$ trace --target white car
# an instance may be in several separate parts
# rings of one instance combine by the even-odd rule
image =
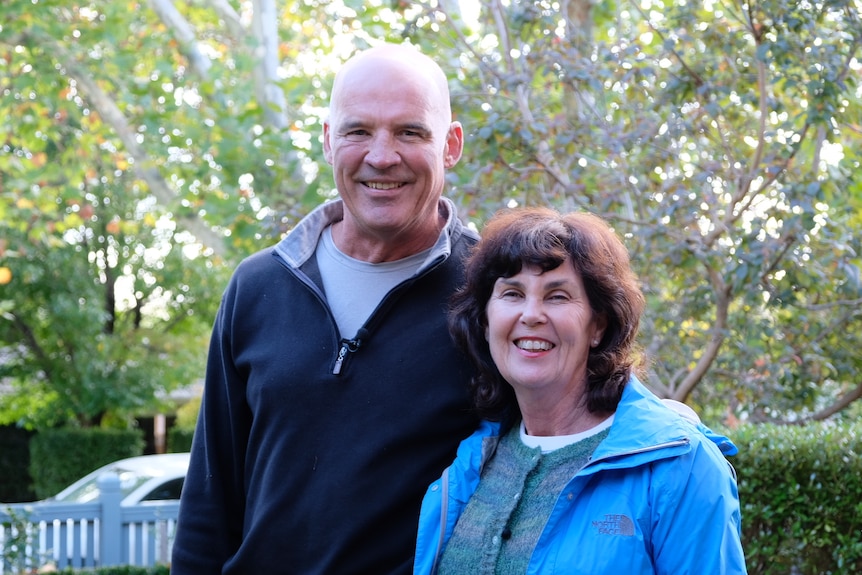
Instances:
[[[149,455],[127,458],[110,463],[86,475],[46,501],[50,502],[81,503],[94,501],[99,497],[98,478],[108,471],[118,475],[122,494],[121,506],[130,506],[149,501],[178,500],[189,464],[189,453],[172,453],[168,454]]]

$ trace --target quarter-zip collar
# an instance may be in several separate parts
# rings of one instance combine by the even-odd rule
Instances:
[[[321,204],[305,217],[275,246],[274,253],[289,266],[298,269],[314,255],[320,236],[325,228],[343,219],[344,209],[344,202],[339,199]],[[443,196],[438,205],[438,210],[446,219],[446,223],[436,242],[430,251],[428,257],[418,270],[417,275],[422,274],[446,259],[452,253],[452,246],[461,236],[466,234],[478,239],[478,234],[463,226],[457,215],[454,203]]]
[[[299,280],[315,293],[329,314],[336,334],[338,330],[321,288],[322,282],[315,276],[317,268],[314,256],[321,234],[330,225],[343,219],[344,203],[339,199],[318,206],[297,224],[274,248],[273,255],[291,270]],[[395,301],[396,295],[419,278],[444,262],[451,254],[455,243],[465,234],[478,240],[478,234],[465,227],[457,217],[454,203],[447,198],[441,198],[438,204],[438,212],[446,218],[446,222],[425,260],[414,275],[389,292],[377,306],[353,339],[341,338],[337,344],[337,351],[333,359],[332,374],[338,376],[343,373],[348,356],[359,351],[365,339],[371,335],[376,324],[384,314],[384,310]]]

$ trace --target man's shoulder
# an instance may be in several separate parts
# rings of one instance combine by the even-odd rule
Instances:
[[[270,269],[273,265],[277,264],[274,252],[275,250],[274,246],[269,246],[254,253],[244,258],[239,264],[236,269],[237,273],[248,274]]]
[[[280,262],[274,247],[270,246],[252,254],[244,258],[236,267],[233,272],[230,283],[238,288],[258,285],[262,283],[272,282],[275,276],[280,270],[284,270],[284,263]]]
[[[479,241],[480,237],[478,233],[473,228],[468,225],[464,224],[462,220],[457,219],[454,228],[455,233],[452,234],[452,251],[455,252],[469,250]]]

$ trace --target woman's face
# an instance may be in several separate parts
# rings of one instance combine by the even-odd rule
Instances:
[[[568,259],[557,268],[543,273],[540,268],[526,266],[514,277],[497,279],[486,308],[488,324],[486,335],[492,356],[503,377],[514,389],[519,400],[528,396],[546,401],[585,393],[588,353],[601,341],[605,323],[593,314],[580,276]]]

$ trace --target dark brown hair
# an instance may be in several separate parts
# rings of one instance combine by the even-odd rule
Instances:
[[[577,212],[562,214],[547,208],[518,208],[500,211],[488,221],[482,232],[482,238],[466,261],[465,283],[453,296],[449,319],[450,331],[457,345],[466,352],[477,369],[471,388],[474,404],[481,416],[495,420],[514,418],[519,413],[513,390],[500,374],[492,359],[485,335],[487,324],[486,308],[497,279],[513,277],[525,266],[536,266],[544,272],[555,269],[569,259],[582,279],[593,313],[605,317],[607,322],[601,343],[590,351],[587,367],[586,406],[591,413],[611,413],[615,411],[623,390],[632,372],[636,336],[645,304],[638,280],[630,266],[628,252],[621,240],[604,220],[592,214]]]

